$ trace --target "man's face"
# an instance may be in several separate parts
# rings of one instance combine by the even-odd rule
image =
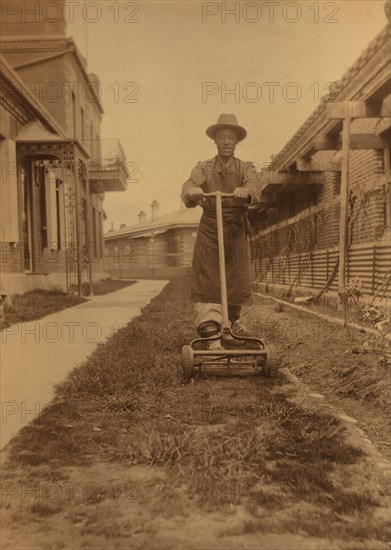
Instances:
[[[218,150],[218,154],[223,158],[230,158],[234,153],[236,145],[238,141],[238,137],[235,131],[228,128],[224,129],[224,128],[217,131],[215,135],[215,141]]]

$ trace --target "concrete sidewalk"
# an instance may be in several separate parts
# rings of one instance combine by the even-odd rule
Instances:
[[[68,372],[87,358],[98,345],[139,314],[142,308],[163,289],[168,281],[144,280],[107,295],[98,296],[83,304],[59,312],[36,321],[16,325],[9,327],[1,333],[1,402],[2,406],[0,448],[4,447],[23,425],[35,418],[46,404],[50,402],[54,395],[54,385],[64,379]]]

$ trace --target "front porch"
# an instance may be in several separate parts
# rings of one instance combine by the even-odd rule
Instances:
[[[93,197],[89,188],[87,165],[90,155],[79,141],[50,133],[35,121],[24,126],[14,141],[7,140],[8,149],[13,150],[15,174],[2,182],[3,192],[7,199],[2,225],[7,229],[2,231],[1,253],[2,261],[2,281],[9,294],[25,292],[34,288],[59,288],[67,292],[82,294],[82,284],[105,277],[102,256],[102,218],[101,198]],[[99,204],[100,208],[93,208],[92,203]]]

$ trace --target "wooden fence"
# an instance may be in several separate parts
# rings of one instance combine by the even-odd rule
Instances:
[[[255,282],[266,282],[278,284],[298,286],[316,289],[321,289],[325,285],[332,273],[338,258],[338,249],[314,251],[310,253],[306,252],[299,254],[270,257],[263,257],[260,253],[252,261],[253,278]],[[362,282],[362,293],[368,295],[375,295],[379,290],[378,297],[391,298],[391,284],[386,282],[390,275],[391,265],[391,244],[369,244],[367,245],[355,245],[351,247],[348,258],[347,271],[348,280],[357,276]],[[336,276],[329,290],[338,290],[338,276]]]

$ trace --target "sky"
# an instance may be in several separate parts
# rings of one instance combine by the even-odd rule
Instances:
[[[146,0],[136,2],[102,0],[87,3],[83,10],[75,4],[74,19],[68,26],[68,34],[74,37],[81,52],[87,58],[88,69],[100,77],[103,109],[102,138],[118,138],[123,146],[132,175],[125,192],[112,192],[105,195],[104,208],[108,217],[104,229],[137,223],[140,209],[150,214],[152,200],[159,201],[161,215],[180,209],[180,190],[197,161],[213,157],[216,152],[215,143],[205,135],[206,128],[215,123],[220,113],[235,113],[239,123],[247,129],[248,137],[237,146],[236,156],[256,163],[259,167],[269,162],[272,154],[277,154],[317,106],[321,98],[327,91],[328,83],[339,80],[386,24],[384,0],[292,1],[285,0],[249,2],[152,1]]]

